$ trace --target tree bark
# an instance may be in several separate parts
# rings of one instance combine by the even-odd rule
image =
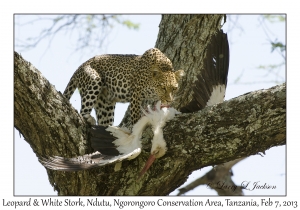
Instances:
[[[182,107],[192,100],[193,90],[192,84],[197,80],[197,76],[200,72],[206,52],[206,48],[209,43],[210,37],[223,27],[221,23],[225,15],[163,15],[159,26],[160,28],[155,47],[159,48],[172,62],[175,70],[180,69],[185,69],[186,75],[181,82],[179,91],[178,91],[175,103],[172,105],[177,108]]]
[[[194,113],[182,114],[167,124],[164,130],[164,135],[168,148],[166,155],[156,161],[141,179],[137,181],[138,174],[142,168],[149,154],[151,141],[151,132],[147,129],[143,135],[143,151],[136,159],[129,161],[123,161],[121,170],[114,172],[114,164],[89,170],[76,172],[67,172],[47,170],[50,182],[58,192],[59,195],[167,195],[185,182],[188,176],[193,171],[211,165],[215,165],[262,152],[274,146],[284,145],[286,140],[286,92],[285,84],[265,90],[256,91]],[[56,155],[66,157],[72,157],[92,152],[89,142],[89,127],[80,115],[60,93],[43,77],[39,71],[17,53],[14,54],[14,104],[15,126],[22,134],[38,157]],[[163,16],[156,45],[173,61],[175,69],[184,69],[187,73],[187,78],[183,81],[178,99],[174,106],[181,107],[190,100],[191,83],[199,72],[199,67],[204,56],[206,43],[210,35],[220,28],[221,15],[173,15],[169,16]]]

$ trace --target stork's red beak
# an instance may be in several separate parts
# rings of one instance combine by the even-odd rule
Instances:
[[[156,159],[155,155],[151,154],[148,159],[146,163],[145,164],[144,168],[142,170],[139,175],[139,178],[141,178],[150,167],[155,160]]]

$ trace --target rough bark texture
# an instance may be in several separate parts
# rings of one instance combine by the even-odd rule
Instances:
[[[61,155],[72,156],[86,153],[87,127],[83,118],[71,105],[68,100],[63,97],[61,93],[56,91],[54,87],[49,83],[33,65],[23,59],[16,51],[14,54],[14,125],[23,135],[25,139],[31,146],[33,150],[38,156],[42,155],[46,156],[51,155]]]
[[[209,107],[197,113],[182,114],[167,124],[164,130],[164,135],[168,148],[167,154],[155,162],[141,180],[137,182],[137,177],[149,154],[151,139],[151,134],[150,130],[145,131],[143,141],[144,146],[143,151],[139,157],[131,161],[123,161],[121,170],[114,172],[114,165],[77,172],[64,172],[47,170],[50,182],[58,192],[59,195],[167,195],[185,182],[189,174],[193,171],[209,165],[215,165],[262,152],[271,147],[285,144],[286,138],[286,101],[285,84],[266,90],[262,90],[247,94],[215,106]],[[71,157],[92,151],[89,146],[88,128],[83,119],[64,97],[54,89],[38,70],[15,52],[15,73],[14,89],[15,127],[19,130],[38,156],[50,156],[57,155],[67,157]],[[180,107],[189,101],[191,84],[198,72],[205,50],[206,42],[210,35],[220,28],[221,15],[165,15],[162,19],[158,39],[156,46],[164,52],[173,61],[175,69],[183,69],[187,72],[187,76],[181,87],[180,95],[175,106]]]

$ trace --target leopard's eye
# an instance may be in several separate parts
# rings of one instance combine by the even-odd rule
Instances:
[[[162,93],[166,93],[167,92],[167,88],[165,86],[161,86],[160,89]]]

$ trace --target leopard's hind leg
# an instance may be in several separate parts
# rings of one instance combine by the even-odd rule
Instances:
[[[99,95],[95,104],[95,108],[97,119],[98,125],[106,126],[111,125],[109,126],[113,125],[114,119],[114,112],[116,103],[114,102],[109,102],[105,96],[106,95],[100,94],[102,95]]]
[[[81,108],[80,112],[82,116],[88,119],[88,120],[91,124],[95,124],[95,120],[90,115],[92,110],[95,106],[96,101],[98,97],[102,90],[103,85],[101,79],[101,78],[97,71],[88,66],[89,67],[82,67],[84,68],[81,73],[78,84],[78,88],[81,96]]]

